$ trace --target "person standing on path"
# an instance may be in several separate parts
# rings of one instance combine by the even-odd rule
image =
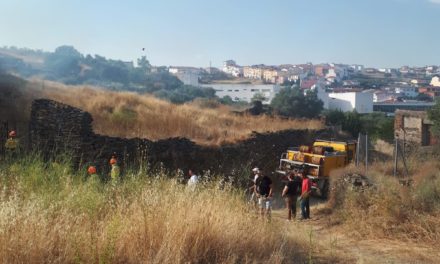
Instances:
[[[272,184],[272,180],[267,176],[265,176],[261,175],[261,170],[260,173],[258,177],[255,181],[255,192],[256,196],[258,199],[258,203],[260,207],[260,212],[262,216],[266,216],[265,215],[269,218],[271,214],[271,206],[273,193]]]
[[[309,178],[307,176],[307,170],[306,168],[302,170],[302,182],[301,197],[301,202],[300,204],[301,206],[302,220],[309,219],[310,219],[310,208],[309,199],[311,192],[311,182]]]
[[[297,176],[295,172],[291,172],[288,176],[288,181],[285,186],[283,190],[282,195],[285,199],[286,205],[288,212],[287,218],[289,221],[293,219],[296,219],[296,212],[297,198],[300,190],[301,184],[301,177]]]

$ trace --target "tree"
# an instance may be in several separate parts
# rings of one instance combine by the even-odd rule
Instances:
[[[53,74],[58,78],[70,78],[68,77],[76,78],[79,74],[81,69],[80,66],[80,62],[83,56],[74,47],[70,46],[61,46],[56,48],[55,52],[47,56],[45,60],[45,64],[49,71]]]
[[[440,99],[438,98],[437,97],[435,105],[428,111],[428,117],[433,123],[432,129],[432,133],[437,136],[440,136]]]
[[[329,110],[324,113],[325,117],[326,125],[342,125],[345,119],[345,113],[340,110]]]
[[[281,115],[291,117],[297,117],[316,118],[321,112],[323,108],[323,102],[317,98],[316,92],[311,91],[305,95],[301,90],[297,88],[286,87],[281,89],[279,93],[272,99],[271,105],[276,112]]]
[[[262,102],[267,100],[267,98],[261,93],[255,93],[251,100],[251,102],[259,101]]]
[[[349,112],[345,113],[345,119],[343,123],[342,124],[342,130],[350,132],[352,136],[356,137],[362,130],[362,124],[360,116],[356,111],[352,111],[354,112]]]
[[[138,67],[139,67],[146,73],[152,72],[151,71],[151,65],[149,61],[147,60],[146,56],[142,56],[141,58],[137,59],[137,61]]]

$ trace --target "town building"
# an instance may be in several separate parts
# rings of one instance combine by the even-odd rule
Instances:
[[[438,76],[434,76],[431,80],[430,85],[436,87],[440,87],[440,76],[436,75]]]
[[[322,100],[324,109],[335,110],[346,112],[350,112],[355,111],[362,114],[369,113],[373,113],[373,93],[369,91],[365,92],[361,92],[357,91],[353,92],[335,92],[327,93],[323,87],[317,87],[316,90],[318,99]]]
[[[328,72],[330,67],[328,66],[330,65],[316,65],[314,69],[314,74],[317,76],[322,77],[326,76],[326,75]]]
[[[233,60],[228,60],[224,62],[223,66],[222,71],[235,77],[239,77],[243,76],[243,67],[237,65],[235,61]]]
[[[395,93],[387,92],[389,91],[375,91],[373,94],[373,103],[384,102],[389,102],[394,101],[397,99]]]
[[[426,87],[422,87],[418,88],[419,93],[428,95],[433,98],[436,97],[440,96],[440,87],[432,86],[428,86]]]
[[[265,69],[263,72],[263,78],[266,82],[271,83],[276,83],[278,78],[280,75],[280,71],[274,68],[270,68],[272,69]]]
[[[396,110],[395,114],[394,129],[396,139],[404,141],[408,143],[412,143],[421,146],[428,146],[436,144],[438,140],[432,133],[432,127],[433,123],[428,118],[427,111],[418,111],[400,110]]]
[[[354,65],[350,65],[350,68],[356,72],[360,72],[364,70],[364,65],[352,64]]]
[[[262,66],[245,66],[243,69],[243,76],[244,78],[261,80],[263,77],[263,72],[264,70]]]
[[[280,90],[280,86],[275,84],[266,85],[264,84],[257,85],[251,84],[207,84],[201,86],[206,87],[210,87],[214,89],[217,96],[221,98],[227,96],[231,97],[235,101],[242,101],[251,102],[252,98],[257,95],[263,96],[266,100],[263,101],[264,104],[269,104],[274,97]]]
[[[395,87],[395,94],[398,96],[407,97],[411,97],[413,98],[418,96],[419,92],[418,93],[418,88],[411,86],[407,85],[405,86],[401,86]]]
[[[200,76],[203,71],[203,69],[191,67],[176,67],[170,66],[169,68],[169,72],[174,75],[181,81],[186,85],[199,86],[199,80]]]

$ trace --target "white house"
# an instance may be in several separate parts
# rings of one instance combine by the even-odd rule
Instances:
[[[251,99],[257,94],[261,94],[266,100],[262,102],[267,105],[280,90],[280,85],[264,85],[242,84],[208,84],[206,85],[202,85],[202,87],[212,87],[215,91],[217,96],[221,98],[225,96],[229,96],[235,101],[242,101],[251,102]]]
[[[373,103],[383,102],[387,101],[391,101],[396,99],[396,97],[394,93],[392,93],[384,91],[377,91],[373,93]]]
[[[397,95],[409,97],[417,97],[418,93],[418,89],[417,87],[409,86],[398,86],[400,87],[395,87],[395,92]]]
[[[392,69],[390,68],[382,68],[378,69],[379,72],[384,73],[391,73],[392,71]]]
[[[243,67],[237,65],[235,61],[233,60],[228,60],[224,62],[223,65],[222,71],[235,77],[243,76]]]
[[[364,66],[363,65],[359,65],[353,64],[355,65],[350,65],[350,69],[351,68],[355,71],[360,72],[358,71],[362,71],[364,70]]]
[[[431,81],[430,84],[431,86],[440,87],[440,77],[438,76],[434,76]]]
[[[186,85],[199,86],[199,78],[203,70],[199,68],[189,67],[169,67],[169,72],[174,75],[181,81]]]
[[[373,93],[369,92],[345,92],[343,93],[330,93],[328,101],[328,109],[335,110],[340,110],[344,112],[350,112],[355,110],[359,113],[373,113]]]

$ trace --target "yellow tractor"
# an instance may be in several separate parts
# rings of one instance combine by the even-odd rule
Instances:
[[[287,152],[282,154],[280,160],[279,168],[276,172],[284,176],[297,169],[302,169],[306,170],[308,178],[312,180],[312,188],[314,193],[326,199],[329,188],[329,176],[331,171],[335,169],[347,166],[350,162],[354,161],[356,153],[356,141],[340,141],[316,140],[313,144],[313,146],[301,146],[298,148],[289,148]]]

